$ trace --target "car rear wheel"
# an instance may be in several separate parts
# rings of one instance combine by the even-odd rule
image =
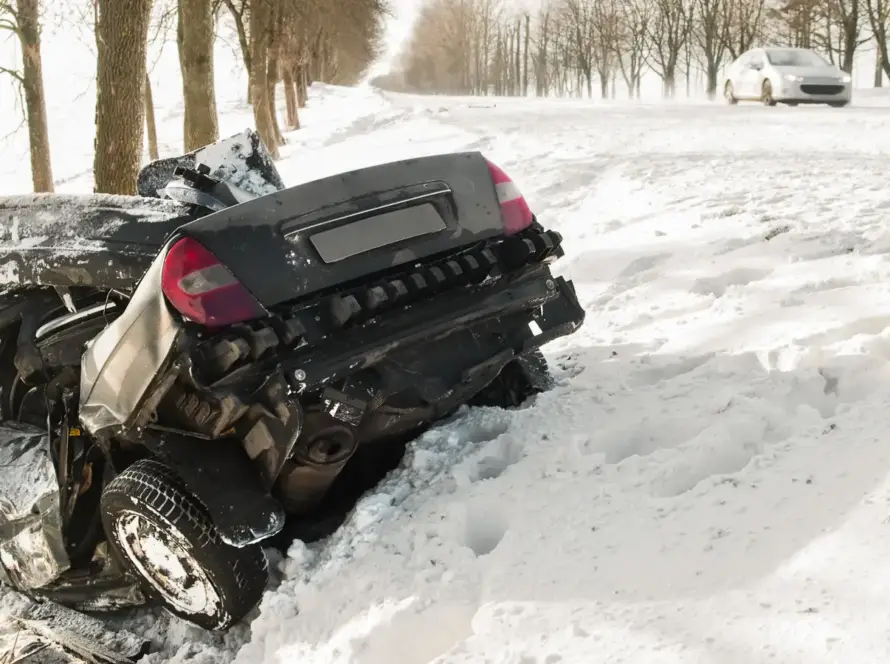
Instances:
[[[733,105],[738,104],[738,100],[734,94],[734,89],[732,83],[729,81],[727,81],[724,91],[724,95],[726,100],[728,104]]]
[[[114,551],[141,582],[147,594],[160,602],[168,611],[181,618],[209,630],[224,630],[238,622],[260,601],[267,582],[267,562],[260,544],[239,548],[224,543],[202,504],[167,466],[155,460],[142,460],[127,468],[104,489],[101,499],[102,519],[105,533]]]
[[[841,108],[845,107],[849,105],[849,101],[844,101],[842,102],[831,102],[829,105],[832,107],[837,108]]]
[[[767,80],[763,82],[761,99],[763,104],[766,106],[776,106],[777,102],[773,97],[773,92],[771,82]]]

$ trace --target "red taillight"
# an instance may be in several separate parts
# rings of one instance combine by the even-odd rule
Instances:
[[[162,274],[162,289],[170,304],[185,317],[195,322],[211,327],[219,327],[266,316],[267,312],[254,297],[211,252],[196,240],[183,237],[172,246],[165,257]]]
[[[512,235],[530,226],[533,221],[533,215],[525,199],[516,185],[508,175],[499,167],[491,162],[487,161],[490,174],[494,183],[501,210],[503,226],[506,235]]]

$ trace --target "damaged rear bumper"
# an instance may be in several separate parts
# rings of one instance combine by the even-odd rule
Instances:
[[[419,346],[432,350],[437,343],[457,345],[462,335],[479,347],[479,355],[500,353],[505,349],[512,349],[517,356],[573,332],[583,323],[585,312],[578,302],[573,284],[560,277],[554,279],[545,265],[491,287],[483,287],[471,293],[457,292],[393,314],[375,327],[350,329],[330,342],[308,350],[282,363],[282,367],[298,390],[313,391],[392,355],[403,349]],[[482,338],[496,337],[496,343],[482,344]]]

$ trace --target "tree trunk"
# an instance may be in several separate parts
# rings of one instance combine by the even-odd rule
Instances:
[[[515,95],[521,97],[525,97],[525,90],[522,86],[522,21],[516,21],[516,51],[513,56],[513,60],[514,68],[513,75],[516,79],[516,88]]]
[[[217,114],[215,100],[213,57],[214,33],[211,0],[179,0],[177,39],[182,76],[184,107],[184,152],[189,152],[206,145],[216,142],[219,138]]]
[[[874,79],[874,88],[881,88],[883,84],[883,70],[881,60],[881,54],[880,50],[876,50],[875,62]]]
[[[676,80],[675,71],[672,69],[666,69],[664,77],[664,97],[670,99],[675,98],[676,88]]]
[[[146,74],[145,83],[145,109],[149,156],[150,160],[154,161],[159,159],[159,153],[153,97],[150,79]]]
[[[53,192],[54,188],[51,164],[51,158],[43,81],[40,41],[39,8],[39,0],[17,0],[16,5],[19,39],[21,44],[23,63],[22,75],[28,126],[30,147],[30,158],[34,192]]]
[[[526,14],[525,19],[524,51],[523,58],[524,62],[523,73],[522,96],[527,96],[529,89],[529,70],[530,26],[530,15]]]
[[[280,157],[279,146],[272,119],[269,95],[268,74],[268,63],[271,20],[272,16],[270,0],[253,0],[250,15],[251,55],[251,70],[250,75],[251,95],[257,132],[274,160]]]
[[[279,59],[281,27],[281,11],[273,5],[270,34],[267,78],[269,103],[272,122],[276,140],[280,146],[286,143],[281,132],[278,120],[277,112],[276,89],[279,76]]]
[[[712,100],[716,99],[718,83],[717,84],[718,67],[715,61],[712,60],[707,62],[706,69],[707,76],[706,89],[708,99]]]
[[[841,69],[852,75],[858,38],[858,30],[856,24],[853,24],[851,31],[845,29],[843,32],[844,37],[843,46],[843,52]]]
[[[144,119],[144,91],[146,72],[146,47],[151,5],[151,0],[97,0],[99,16],[97,28],[97,84],[95,153],[94,166],[95,192],[100,193],[135,195],[136,181],[140,166],[143,143]]]
[[[308,69],[304,64],[297,67],[297,99],[299,108],[304,108],[308,99]]]
[[[296,130],[300,128],[299,116],[298,111],[297,86],[294,75],[295,68],[291,66],[285,66],[283,72],[283,80],[287,115],[286,122],[287,130]]]

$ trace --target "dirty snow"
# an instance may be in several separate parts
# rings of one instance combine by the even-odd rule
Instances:
[[[128,621],[162,648],[149,663],[451,664],[481,662],[512,664],[847,662],[884,664],[890,657],[890,565],[890,452],[885,433],[890,427],[890,197],[885,182],[890,160],[888,97],[862,94],[850,109],[734,107],[704,103],[642,104],[399,96],[374,91],[315,86],[300,133],[291,134],[278,167],[287,184],[394,159],[451,150],[480,149],[515,179],[543,223],[563,232],[568,253],[557,269],[574,280],[589,316],[582,330],[545,348],[559,385],[517,413],[485,408],[465,411],[415,441],[402,467],[362,502],[338,534],[316,546],[295,545],[275,562],[275,581],[250,625],[212,636],[158,614]],[[221,104],[224,126],[243,129],[244,106]],[[65,181],[64,191],[90,191],[88,174]]]

